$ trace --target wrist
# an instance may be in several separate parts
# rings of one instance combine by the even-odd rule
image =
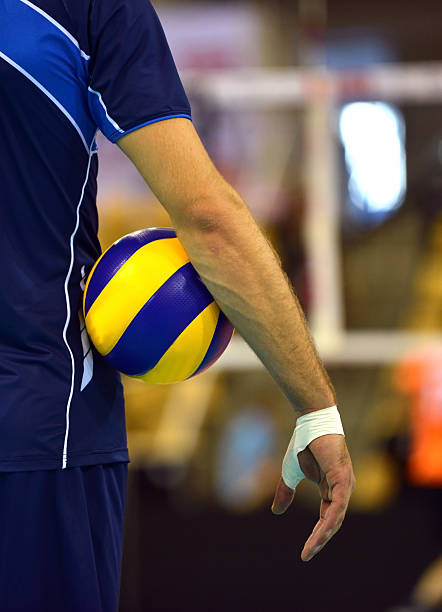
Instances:
[[[331,396],[331,397],[318,403],[317,405],[310,404],[309,406],[301,407],[298,405],[295,409],[298,414],[298,418],[305,415],[327,409],[330,407],[337,407],[337,402],[336,397]]]
[[[307,447],[309,443],[315,439],[324,435],[333,434],[345,435],[337,406],[335,405],[330,407],[316,411],[312,411],[301,416],[297,419],[296,426],[296,430],[298,437],[299,446],[303,449]]]
[[[300,481],[304,478],[304,474],[300,466],[298,458],[298,454],[306,449],[310,443],[320,437],[332,434],[345,435],[338,410],[336,406],[329,406],[331,407],[310,412],[301,416],[297,420],[295,430],[283,461],[282,473],[283,479],[286,485],[294,489]]]

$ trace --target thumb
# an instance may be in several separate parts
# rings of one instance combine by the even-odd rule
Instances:
[[[273,503],[271,509],[274,514],[279,515],[284,513],[288,508],[292,502],[295,494],[295,490],[287,486],[284,481],[282,477],[281,477],[276,490]]]

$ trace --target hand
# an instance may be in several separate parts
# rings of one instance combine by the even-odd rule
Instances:
[[[298,454],[298,458],[301,469],[307,478],[317,483],[321,498],[320,517],[305,545],[301,554],[301,559],[308,562],[321,550],[340,528],[345,516],[350,497],[355,487],[355,480],[350,456],[343,435],[329,434],[317,438],[311,442],[307,448]],[[277,487],[272,508],[274,514],[283,514],[290,505],[294,497],[295,489],[288,487],[282,477]]]

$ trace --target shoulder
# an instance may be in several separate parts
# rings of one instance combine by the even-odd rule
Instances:
[[[75,40],[82,51],[90,55],[89,26],[89,15],[91,6],[91,0],[19,0],[30,10],[38,13],[54,26]]]

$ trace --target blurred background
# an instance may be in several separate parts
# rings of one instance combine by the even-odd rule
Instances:
[[[194,380],[168,387],[150,387],[126,378],[127,424],[131,457],[120,612],[171,611],[255,611],[266,610],[388,612],[442,610],[442,81],[441,0],[372,0],[368,3],[345,0],[155,1],[192,105],[195,126],[220,170],[243,196],[279,254],[308,317],[317,344],[337,391],[358,483],[343,530],[311,564],[301,564],[300,552],[318,514],[319,498],[313,484],[301,483],[292,508],[282,517],[273,517],[270,507],[283,456],[294,426],[294,413],[264,368],[239,337],[235,339],[217,366]],[[100,237],[103,248],[126,233],[145,227],[171,225],[166,214],[121,151],[100,139]]]

